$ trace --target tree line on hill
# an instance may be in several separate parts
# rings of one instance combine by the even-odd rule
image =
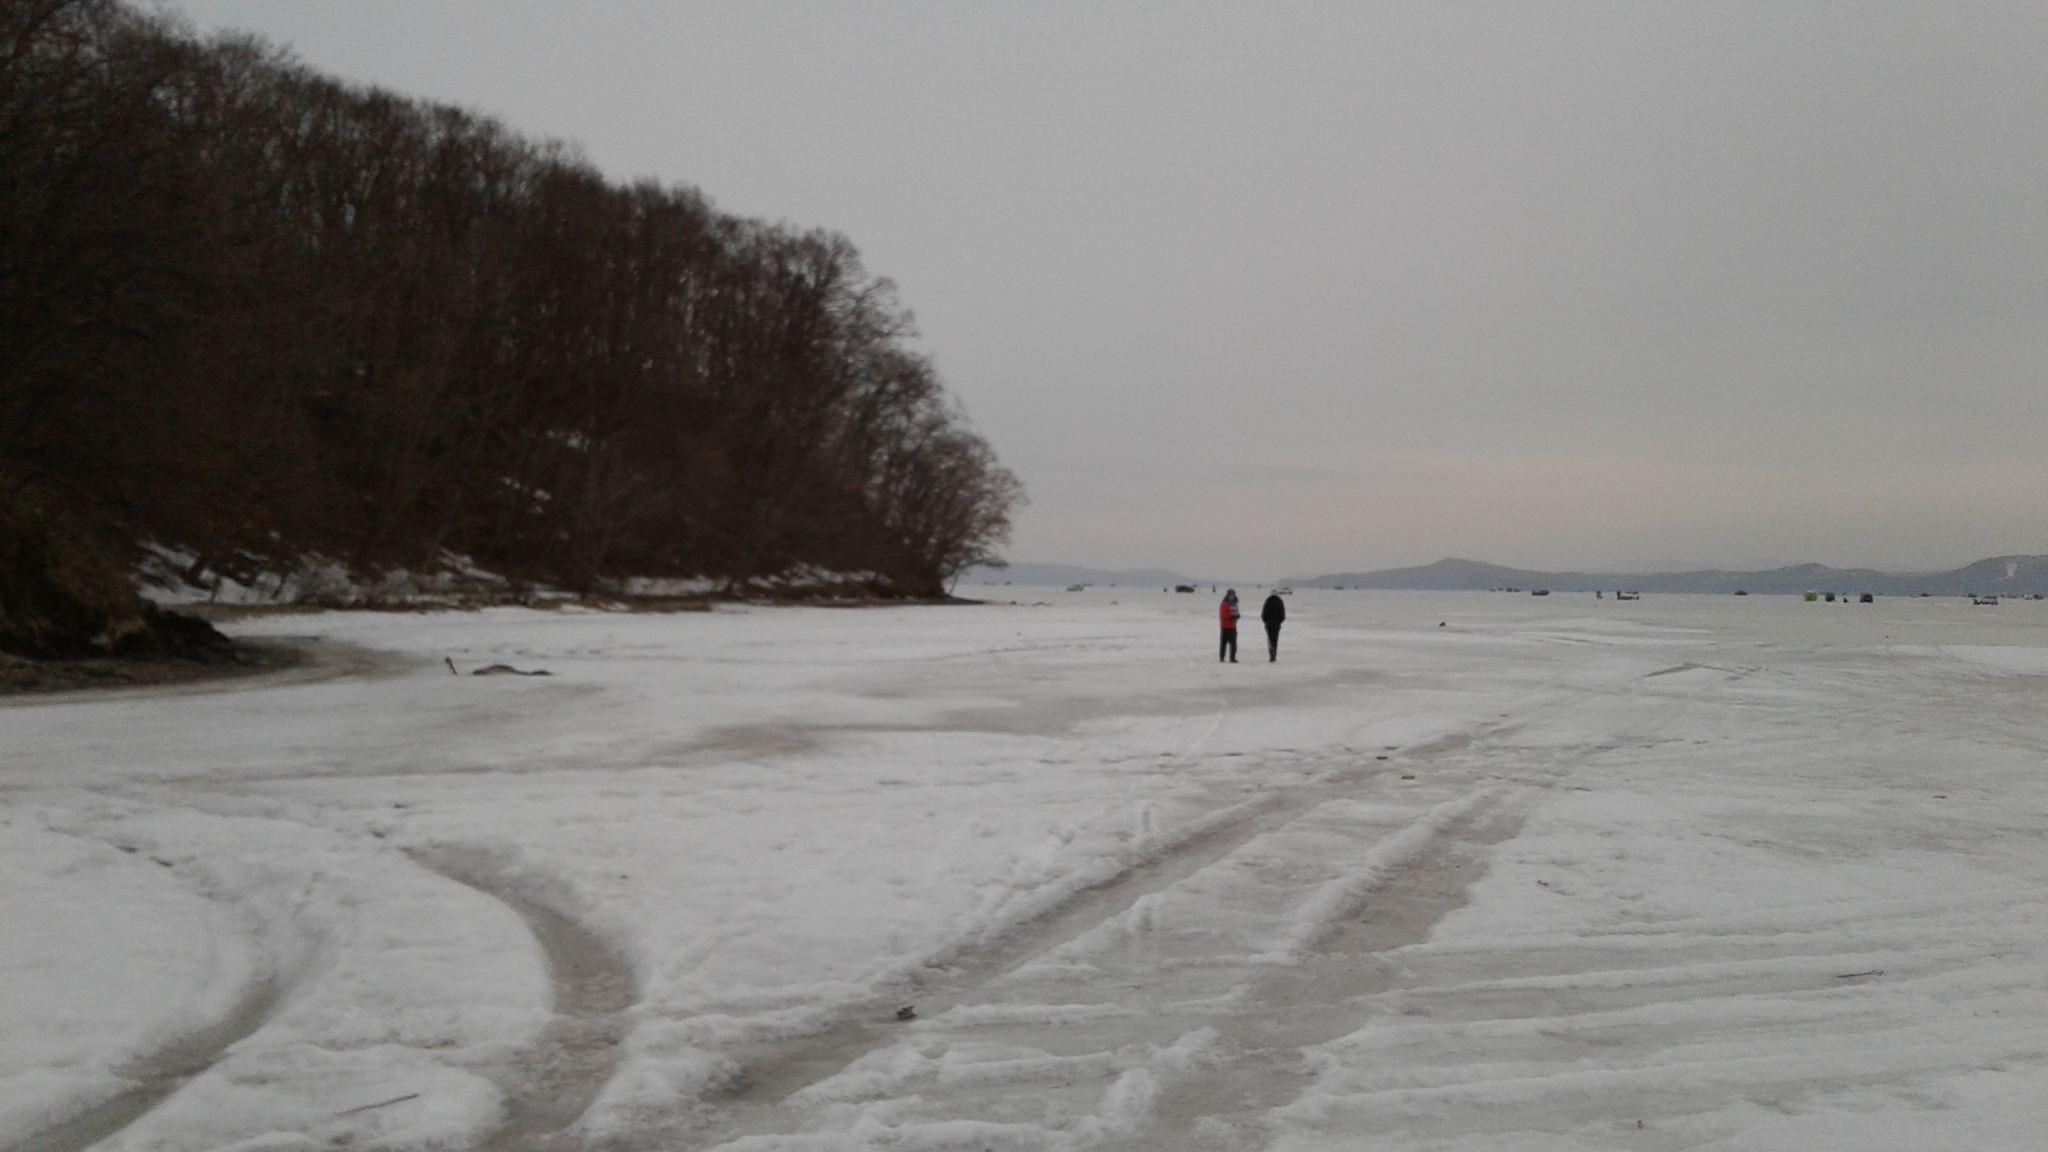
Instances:
[[[200,38],[168,18],[113,0],[0,0],[0,496],[119,551],[151,539],[196,555],[195,567],[245,578],[315,552],[362,570],[431,566],[451,552],[517,578],[589,590],[622,575],[758,578],[800,567],[876,574],[878,589],[925,595],[1002,543],[1022,488],[966,423],[927,359],[909,347],[911,317],[843,236],[725,215],[694,188],[608,181],[563,145],[524,137],[477,113],[326,78],[252,37]]]

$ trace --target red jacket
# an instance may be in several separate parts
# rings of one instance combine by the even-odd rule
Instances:
[[[1235,629],[1240,616],[1238,605],[1227,599],[1221,602],[1219,610],[1221,627],[1225,629]]]

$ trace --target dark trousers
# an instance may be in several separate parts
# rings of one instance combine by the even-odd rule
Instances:
[[[1237,629],[1233,627],[1221,628],[1221,636],[1219,652],[1219,662],[1227,658],[1231,662],[1236,662],[1237,656]]]
[[[1265,630],[1267,635],[1269,651],[1269,662],[1277,660],[1277,649],[1280,632],[1281,624],[1276,622],[1265,623]]]

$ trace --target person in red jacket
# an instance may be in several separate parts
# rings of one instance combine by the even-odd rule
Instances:
[[[1219,607],[1221,630],[1221,638],[1219,652],[1219,661],[1237,662],[1237,624],[1240,617],[1237,593],[1232,589],[1227,591]]]

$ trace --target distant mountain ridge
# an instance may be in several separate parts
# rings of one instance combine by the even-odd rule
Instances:
[[[1665,593],[1713,593],[1796,594],[1809,591],[1874,594],[1892,596],[2029,595],[2048,592],[2048,555],[2016,555],[1985,559],[1951,571],[1920,574],[1886,573],[1871,569],[1840,569],[1818,564],[1804,564],[1759,571],[1708,570],[1645,574],[1614,574],[1525,570],[1450,557],[1427,566],[1290,578],[1284,582],[1299,587],[1422,590],[1548,589],[1555,591],[1619,590]]]

